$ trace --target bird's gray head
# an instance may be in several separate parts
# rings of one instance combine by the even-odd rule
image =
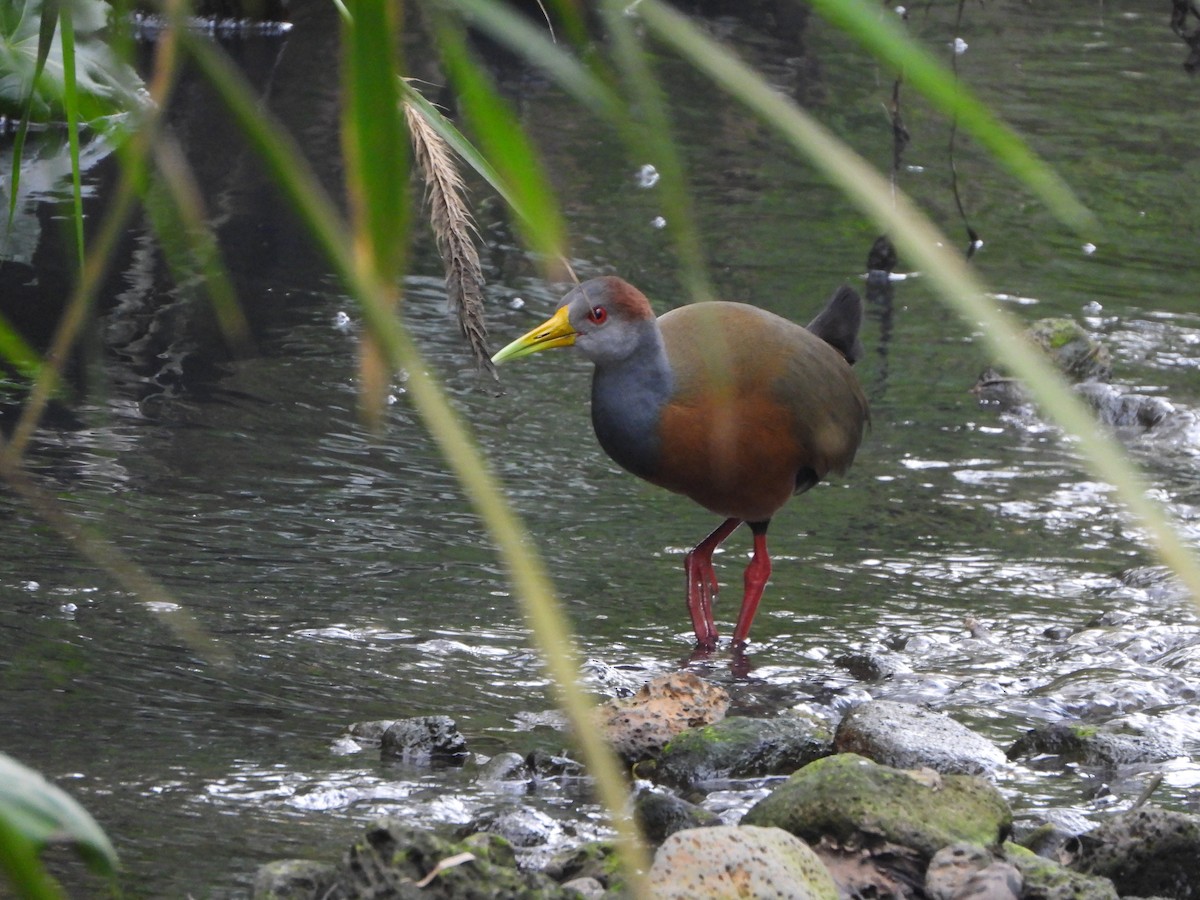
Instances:
[[[588,359],[601,366],[628,358],[653,333],[655,316],[646,297],[630,284],[614,276],[590,279],[575,288],[560,300],[559,309],[567,311],[567,320],[575,334],[574,344]]]

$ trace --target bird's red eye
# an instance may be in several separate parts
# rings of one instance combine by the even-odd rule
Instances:
[[[591,307],[587,315],[588,320],[593,323],[598,325],[604,323],[608,316],[606,308],[602,306]]]

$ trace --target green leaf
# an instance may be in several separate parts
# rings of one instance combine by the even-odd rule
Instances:
[[[12,842],[16,842],[16,854],[20,854],[22,844],[39,852],[49,844],[68,842],[75,845],[84,861],[97,873],[110,877],[116,874],[118,863],[117,855],[108,838],[92,817],[69,795],[48,781],[40,774],[0,752],[0,820],[9,838],[9,853],[13,852]]]
[[[0,357],[15,367],[21,375],[31,380],[37,379],[43,364],[41,358],[34,348],[28,344],[22,336],[9,322],[4,316],[0,313]]]
[[[396,10],[393,3],[376,0],[360,0],[349,5],[353,23],[344,25],[343,80],[345,91],[343,134],[352,207],[359,240],[368,243],[381,284],[394,283],[401,275],[407,231],[407,200],[410,174],[409,151],[399,103],[399,81],[397,69]]]

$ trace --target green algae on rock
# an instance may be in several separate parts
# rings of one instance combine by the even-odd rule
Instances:
[[[940,775],[928,770],[913,772],[883,766],[854,754],[840,754],[814,762],[801,769],[746,813],[741,823],[780,827],[807,841],[816,842],[826,837],[842,843],[865,847],[888,843],[911,849],[927,859],[943,847],[962,841],[995,848],[1009,835],[1012,819],[1010,807],[993,784],[981,777],[968,775]]]

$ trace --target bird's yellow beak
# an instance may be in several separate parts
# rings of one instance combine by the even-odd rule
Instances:
[[[496,353],[492,358],[494,365],[509,359],[516,359],[546,349],[573,345],[577,334],[569,323],[568,306],[563,306],[548,320],[514,341]]]

